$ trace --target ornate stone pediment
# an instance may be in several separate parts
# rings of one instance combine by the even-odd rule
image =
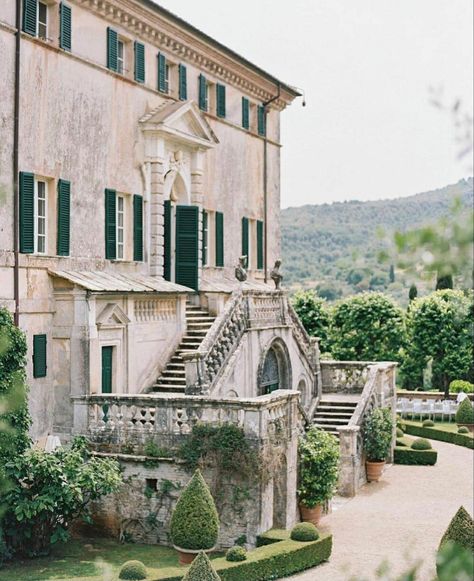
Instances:
[[[171,138],[175,141],[193,147],[206,149],[214,147],[219,142],[211,127],[196,105],[193,101],[187,101],[168,104],[164,103],[141,118],[140,122],[142,129],[147,135]]]
[[[131,322],[130,320],[124,312],[120,307],[120,306],[114,303],[108,303],[101,312],[98,316],[96,322],[97,326],[102,327],[112,327],[123,326]]]

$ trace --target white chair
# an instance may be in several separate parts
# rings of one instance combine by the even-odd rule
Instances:
[[[436,400],[433,404],[433,418],[435,421],[438,416],[441,420],[443,417],[443,404],[440,400]]]
[[[432,402],[428,401],[422,401],[421,406],[420,414],[420,418],[426,416],[431,419],[432,413]]]
[[[452,416],[454,420],[458,407],[458,403],[455,401],[450,401],[450,417]]]
[[[416,416],[418,416],[421,420],[422,408],[422,404],[421,400],[415,399],[413,402],[412,418]]]
[[[399,398],[401,399],[397,399],[397,403],[396,412],[402,416],[400,417],[403,417],[407,406],[408,400],[407,398]]]
[[[409,414],[411,418],[413,418],[413,414],[414,404],[413,400],[409,400],[406,402],[405,409],[405,416],[406,418]]]
[[[442,401],[442,405],[443,413],[442,411],[443,419],[443,421],[447,415],[448,418],[450,422],[451,420],[452,413],[451,410],[451,402],[448,400],[444,400]]]

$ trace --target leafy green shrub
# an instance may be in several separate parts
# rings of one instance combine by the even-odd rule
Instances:
[[[405,437],[403,436],[405,435],[403,431],[399,428],[396,429],[396,434],[397,438]]]
[[[202,551],[196,557],[188,570],[184,576],[182,581],[221,581],[206,553]]]
[[[449,540],[440,549],[437,554],[436,563],[437,577],[437,581],[471,581],[474,576],[474,553]]]
[[[431,443],[426,439],[422,438],[418,438],[411,443],[411,448],[414,450],[427,450],[432,449]]]
[[[470,432],[469,428],[466,426],[462,426],[458,428],[457,433],[460,434],[469,434]]]
[[[139,581],[147,578],[147,571],[145,565],[141,561],[135,560],[130,560],[123,564],[120,570],[119,575],[119,579],[137,581]]]
[[[298,493],[300,502],[309,508],[313,508],[317,505],[321,504],[330,499],[334,495],[337,485],[339,474],[339,464],[340,446],[336,437],[318,428],[312,427],[300,438],[298,447],[299,461],[299,480]]]
[[[385,461],[391,446],[393,430],[393,424],[392,413],[389,408],[375,408],[368,416],[365,422],[363,436],[364,444],[367,460],[372,462]]]
[[[424,427],[431,427],[435,426],[435,424],[432,420],[428,419],[424,420],[422,423],[423,428]]]
[[[295,525],[291,531],[290,538],[295,541],[308,542],[317,540],[319,537],[319,533],[317,529],[314,524],[307,522],[303,522]]]
[[[119,464],[115,460],[88,456],[86,438],[77,437],[68,448],[60,447],[51,452],[33,448],[11,460],[6,466],[6,472],[10,482],[10,487],[3,497],[7,508],[2,524],[7,543],[13,552],[34,556],[48,554],[53,543],[67,540],[69,536],[68,528],[72,521],[79,517],[88,518],[87,508],[90,502],[99,498],[103,495],[116,491],[121,483],[121,478]]]
[[[435,465],[437,461],[437,451],[432,449],[426,450],[416,450],[406,446],[397,446],[394,450],[394,463],[404,465]]]
[[[196,550],[208,550],[214,547],[217,541],[219,530],[219,519],[215,504],[208,487],[203,478],[198,468],[179,498],[171,518],[170,533],[173,544],[183,549]]]
[[[407,423],[407,433],[411,435],[419,436],[441,441],[474,449],[474,438],[467,434],[461,434],[440,429],[435,427],[433,428],[426,428],[413,424]]]
[[[440,542],[439,549],[449,541],[451,541],[464,548],[474,552],[474,525],[472,517],[462,505],[456,513],[449,525]]]
[[[460,403],[456,412],[455,420],[456,418],[456,423],[461,424],[474,424],[474,408],[470,400],[467,398]]]
[[[468,381],[460,380],[454,380],[449,384],[449,389],[450,393],[458,393],[463,392],[468,394],[470,393],[474,393],[474,384]]]
[[[329,312],[326,301],[318,296],[313,290],[307,291],[300,291],[296,293],[292,299],[292,304],[302,323],[309,335],[320,338],[320,348],[323,352],[327,350],[329,345],[328,338],[328,334],[330,319]]]
[[[246,549],[242,546],[233,546],[227,550],[226,555],[226,560],[232,562],[238,562],[243,561],[247,559],[247,553]]]

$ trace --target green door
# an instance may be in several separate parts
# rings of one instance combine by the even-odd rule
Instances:
[[[198,234],[199,222],[199,208],[196,206],[176,206],[176,251],[175,282],[198,291],[198,254],[199,238]]]
[[[104,394],[112,393],[112,364],[113,346],[106,346],[102,348],[102,377],[101,392]],[[108,412],[109,406],[103,405],[103,420],[107,421]]]

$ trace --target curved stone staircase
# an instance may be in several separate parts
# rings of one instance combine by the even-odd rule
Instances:
[[[314,415],[312,424],[317,427],[337,436],[339,435],[338,430],[339,427],[348,425],[349,422],[357,406],[360,396],[326,393],[328,394],[324,394],[318,405]]]

